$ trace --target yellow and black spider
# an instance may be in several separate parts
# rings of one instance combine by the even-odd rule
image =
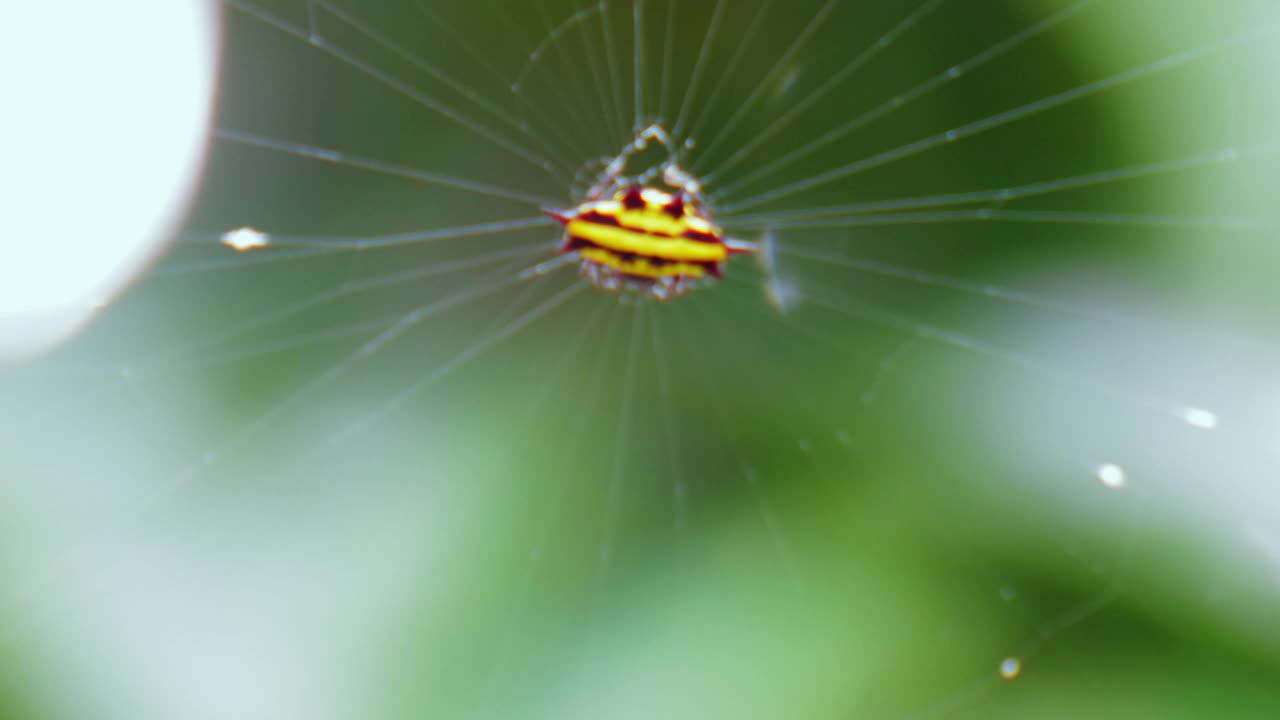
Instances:
[[[758,244],[728,237],[710,217],[698,180],[681,169],[669,135],[660,125],[651,125],[641,130],[616,158],[612,158],[582,203],[569,210],[546,208],[544,212],[564,224],[565,241],[560,250],[564,262],[577,262],[582,276],[607,291],[631,290],[665,301],[682,295],[705,281],[722,277],[721,264],[732,254],[757,252]],[[637,176],[626,175],[627,159],[646,148],[649,141],[656,141],[668,149],[668,160]],[[653,186],[659,175],[670,191]]]

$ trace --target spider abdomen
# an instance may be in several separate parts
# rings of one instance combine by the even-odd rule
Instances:
[[[619,189],[608,199],[591,200],[568,212],[548,210],[548,214],[562,222],[565,228],[565,241],[561,253],[577,253],[582,275],[605,290],[638,289],[664,300],[683,294],[700,280],[720,277],[720,265],[733,250],[726,244],[723,231],[710,220],[700,206],[680,193],[674,194],[654,188],[633,185]]]

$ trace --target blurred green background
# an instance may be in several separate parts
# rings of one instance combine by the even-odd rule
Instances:
[[[361,251],[312,252],[316,243],[536,217],[536,206],[227,140],[235,131],[570,202],[571,185],[484,137],[489,132],[574,170],[630,141],[634,8],[627,2],[372,2],[315,8],[316,45],[281,31],[309,27],[306,2],[254,2],[277,23],[228,6],[216,139],[188,227],[163,262],[69,348],[4,375],[0,624],[5,710],[14,717],[443,717],[554,718],[1275,717],[1280,710],[1280,635],[1274,622],[1280,545],[1276,455],[1274,137],[1275,6],[1267,1],[943,2],[722,177],[722,164],[921,6],[915,3],[729,0],[695,87],[692,80],[717,3],[642,1],[643,112],[673,126],[685,104],[697,146],[688,160],[720,188],[871,111],[885,116],[718,200],[721,207],[1138,67],[1168,65],[1040,114],[747,210],[747,214],[1005,188],[1157,163],[1182,168],[979,208],[1065,214],[1056,221],[936,221],[908,216],[887,224],[772,228],[780,278],[798,297],[783,313],[766,302],[760,268],[737,257],[722,284],[669,304],[627,303],[589,287],[505,338],[511,323],[574,283],[571,269],[404,320],[551,256],[554,226]],[[242,225],[312,244],[234,255],[216,238]],[[1125,468],[1127,485],[1108,489],[1095,475],[1108,462]],[[766,232],[729,214],[716,218],[748,240]],[[1004,43],[1009,46],[952,80],[939,77]],[[365,343],[399,322],[406,330],[365,353]],[[1216,414],[1212,431],[1186,421],[1194,408]],[[1017,679],[1000,678],[1007,658],[1021,665]],[[487,253],[531,251],[484,263]]]

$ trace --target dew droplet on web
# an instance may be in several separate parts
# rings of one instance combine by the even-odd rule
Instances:
[[[1020,659],[1013,656],[1004,658],[1000,665],[1000,673],[1003,678],[1007,680],[1013,680],[1020,676],[1022,669],[1022,664]]]
[[[1095,474],[1100,483],[1105,487],[1109,489],[1119,489],[1124,487],[1127,483],[1127,475],[1124,469],[1116,464],[1108,463],[1100,465],[1096,469]]]
[[[242,227],[223,234],[221,238],[223,244],[239,252],[245,252],[266,247],[270,244],[270,238],[268,234],[250,227]]]
[[[1211,411],[1200,408],[1189,407],[1184,409],[1183,414],[1183,418],[1187,424],[1199,429],[1212,430],[1218,427],[1219,420],[1217,415]]]

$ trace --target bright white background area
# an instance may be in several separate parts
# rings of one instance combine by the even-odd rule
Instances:
[[[218,40],[217,6],[209,0],[129,0],[105,3],[17,2],[5,10],[6,39],[0,47],[0,84],[4,89],[4,162],[0,166],[3,230],[0,234],[0,360],[45,351],[70,335],[142,270],[171,237],[194,188],[204,150],[214,93]]]

